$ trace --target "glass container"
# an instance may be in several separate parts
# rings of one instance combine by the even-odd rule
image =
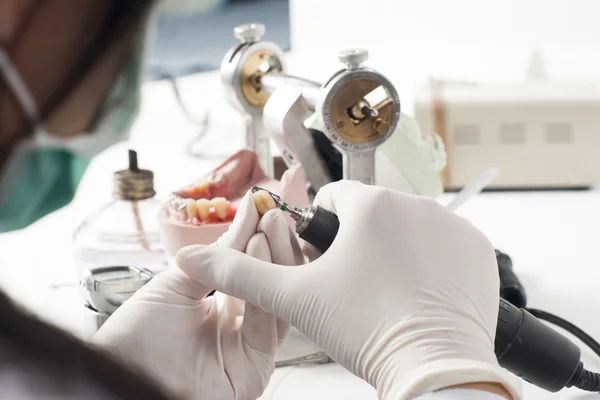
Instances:
[[[139,169],[137,163],[137,155],[135,151],[129,150],[129,168],[115,173],[114,182],[113,200],[90,215],[80,224],[74,233],[75,256],[80,278],[84,270],[103,267],[132,266],[149,270],[154,273],[164,270],[167,265],[159,235],[157,215],[162,205],[155,197],[152,171]]]

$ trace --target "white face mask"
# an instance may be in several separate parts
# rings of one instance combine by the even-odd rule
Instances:
[[[116,119],[121,110],[114,108],[103,115],[99,125],[92,134],[82,133],[70,138],[63,138],[50,134],[46,129],[42,121],[38,106],[30,91],[11,61],[5,49],[0,46],[0,74],[15,97],[17,102],[27,118],[34,127],[34,133],[19,145],[19,149],[65,149],[89,159],[108,147],[122,139],[123,132],[118,132],[106,122]],[[122,100],[115,103],[122,103]]]

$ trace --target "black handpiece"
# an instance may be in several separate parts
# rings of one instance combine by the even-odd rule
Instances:
[[[301,218],[296,221],[296,229],[299,237],[311,244],[323,253],[327,251],[333,242],[339,229],[339,220],[337,215],[319,206],[312,205],[306,208]]]
[[[527,311],[516,307],[505,300],[501,298],[495,339],[495,353],[500,365],[525,380],[539,387],[555,393],[565,387],[572,387],[578,378],[583,366],[580,362],[580,350],[574,343],[558,332],[542,322]]]
[[[515,306],[504,299],[500,298],[499,310],[495,340],[495,353],[500,365],[525,380],[539,387],[552,392],[558,391],[565,387],[575,386],[587,390],[598,390],[600,383],[595,375],[584,369],[580,359],[580,349],[570,340],[542,322],[527,311]],[[323,252],[331,246],[339,229],[339,220],[336,214],[314,205],[301,209],[290,207],[277,196],[269,192],[279,209],[289,212],[296,223],[296,230],[300,237]],[[501,273],[509,278],[505,287],[515,289],[522,286],[512,271],[512,263],[508,264],[511,258],[499,257],[502,253],[496,252]],[[265,190],[255,187],[251,191]],[[523,290],[521,300],[525,300]],[[511,293],[517,290],[510,290],[506,293]]]

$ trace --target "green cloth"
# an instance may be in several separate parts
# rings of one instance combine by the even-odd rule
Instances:
[[[5,232],[22,228],[69,203],[74,195],[78,184],[89,162],[90,161],[65,150],[47,150],[30,152],[20,160],[22,164],[10,196],[0,207],[0,232]]]

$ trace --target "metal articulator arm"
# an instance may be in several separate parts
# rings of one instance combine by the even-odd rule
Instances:
[[[323,186],[332,181],[328,170],[316,149],[311,135],[308,129],[304,126],[304,122],[314,113],[314,109],[310,109],[303,95],[303,88],[284,86],[275,90],[266,104],[263,113],[263,120],[266,128],[281,150],[285,163],[289,166],[301,164],[305,171],[306,178],[316,192]]]

